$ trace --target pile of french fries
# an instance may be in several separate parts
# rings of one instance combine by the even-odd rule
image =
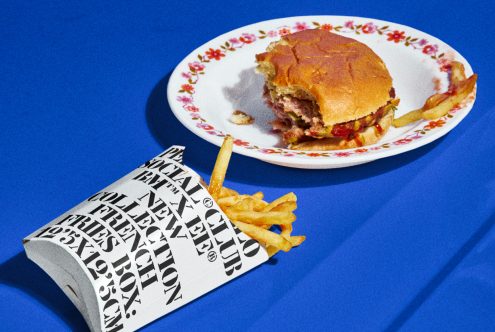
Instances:
[[[292,236],[292,224],[296,219],[294,212],[297,207],[297,198],[295,194],[291,192],[269,203],[264,200],[264,195],[261,191],[251,195],[240,194],[234,190],[227,188],[223,186],[233,147],[233,140],[231,136],[226,136],[218,155],[211,177],[208,190],[219,206],[237,228],[266,247],[269,256],[272,256],[280,250],[287,252],[293,247],[300,245],[305,240],[306,236]],[[280,234],[274,231],[275,226],[280,229]]]
[[[419,109],[410,112],[394,120],[392,124],[396,127],[401,127],[422,119],[431,120],[439,118],[446,115],[453,108],[464,100],[474,90],[478,75],[474,74],[467,78],[466,78],[464,66],[460,62],[454,61],[451,64],[450,82],[448,91],[444,93],[440,93],[433,95],[427,99],[424,105]]]

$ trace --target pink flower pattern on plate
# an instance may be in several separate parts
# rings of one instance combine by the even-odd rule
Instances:
[[[260,148],[260,152],[267,154],[272,154],[277,153],[277,150],[273,149],[265,148],[261,149]]]
[[[427,45],[423,47],[422,52],[425,54],[431,55],[436,54],[438,50],[438,46],[436,45]]]
[[[178,101],[184,104],[189,104],[193,102],[193,99],[190,97],[183,95],[177,97],[177,101]]]
[[[362,29],[363,33],[368,34],[369,34],[373,33],[377,31],[377,26],[372,23],[373,22],[368,22],[362,26]]]
[[[409,138],[403,138],[398,140],[393,143],[395,145],[402,145],[410,143],[413,140]]]
[[[255,41],[256,40],[256,36],[254,34],[244,33],[243,33],[239,39],[242,43],[249,44]]]
[[[299,31],[301,31],[309,29],[309,26],[304,22],[296,22],[294,26],[294,30]]]
[[[351,155],[351,152],[343,151],[339,152],[336,152],[334,155],[338,157],[347,157]]]
[[[427,40],[423,38],[424,39],[419,40],[418,44],[419,46],[423,46],[427,44],[428,42]]]
[[[272,31],[268,31],[267,34],[268,37],[274,37],[278,36],[278,35],[277,31],[271,30]]]
[[[197,61],[195,61],[190,63],[189,62],[188,66],[190,70],[190,71],[195,72],[200,72],[204,70],[205,66],[201,63]]]
[[[449,72],[451,68],[451,60],[450,60],[446,58],[442,58],[437,61],[440,67],[440,71],[445,72]]]
[[[214,127],[208,124],[204,123],[198,123],[197,125],[198,127],[203,129],[207,131],[214,129]]]
[[[193,105],[188,105],[184,107],[187,111],[192,112],[199,112],[199,108]]]

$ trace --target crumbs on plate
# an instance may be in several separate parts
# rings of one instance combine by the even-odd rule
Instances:
[[[254,118],[251,116],[240,110],[234,110],[229,120],[233,123],[239,125],[246,125],[251,124],[254,122]]]

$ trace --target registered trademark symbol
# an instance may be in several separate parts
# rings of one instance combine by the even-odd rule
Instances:
[[[217,253],[214,251],[209,251],[207,257],[210,262],[211,262],[215,261],[217,257]]]
[[[212,199],[207,197],[207,199],[206,197],[203,201],[204,206],[208,208],[211,208],[213,205],[213,201]]]

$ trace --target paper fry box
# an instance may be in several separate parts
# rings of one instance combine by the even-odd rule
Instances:
[[[255,267],[269,259],[266,251],[260,244],[237,229],[220,209],[201,182],[199,175],[181,163],[184,147],[174,146],[81,203],[24,239],[24,246],[28,257],[48,273],[81,312],[91,330],[115,332],[135,330],[185,304]]]

